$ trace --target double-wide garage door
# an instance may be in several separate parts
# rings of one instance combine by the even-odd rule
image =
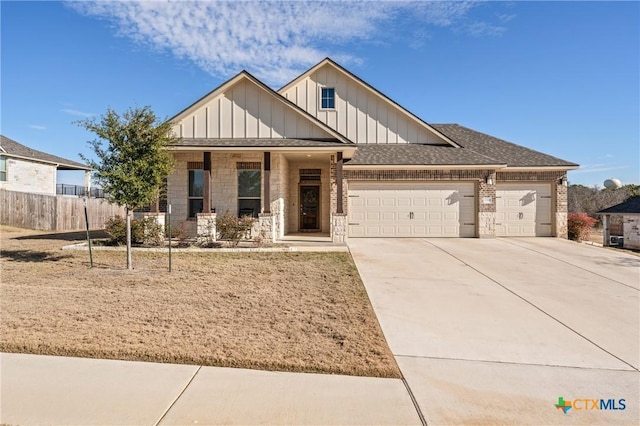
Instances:
[[[348,224],[350,237],[475,237],[475,189],[473,183],[445,183],[349,182]]]
[[[552,220],[551,213],[552,201],[550,184],[522,184],[497,184],[496,191],[496,236],[552,236]]]

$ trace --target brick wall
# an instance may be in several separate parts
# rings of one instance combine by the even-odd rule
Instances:
[[[351,180],[367,180],[390,181],[396,180],[403,181],[462,181],[485,180],[487,176],[494,172],[490,170],[352,170],[344,169],[344,178]]]

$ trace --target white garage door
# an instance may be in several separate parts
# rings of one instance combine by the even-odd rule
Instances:
[[[552,236],[551,203],[551,184],[497,184],[496,191],[496,236]]]
[[[410,182],[406,183],[388,182],[350,182],[348,203],[349,237],[475,237],[475,188],[473,183],[420,183]]]

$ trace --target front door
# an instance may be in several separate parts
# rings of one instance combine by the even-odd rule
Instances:
[[[300,225],[300,231],[320,231],[320,217],[319,213],[320,209],[320,186],[316,185],[311,186],[300,186],[300,217],[299,221]]]

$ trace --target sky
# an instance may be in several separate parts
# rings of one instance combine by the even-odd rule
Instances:
[[[569,172],[569,183],[601,187],[605,178],[616,177],[624,184],[640,184],[640,2],[536,2],[513,1],[397,2],[285,2],[101,1],[42,2],[0,1],[0,133],[30,147],[80,162],[79,153],[93,157],[88,142],[95,137],[76,123],[78,119],[97,118],[109,108],[122,112],[130,107],[149,105],[160,118],[167,120],[245,68],[275,90],[326,57],[330,57],[428,123],[456,123],[581,165],[579,170]],[[82,173],[60,172],[59,183],[83,184]]]

